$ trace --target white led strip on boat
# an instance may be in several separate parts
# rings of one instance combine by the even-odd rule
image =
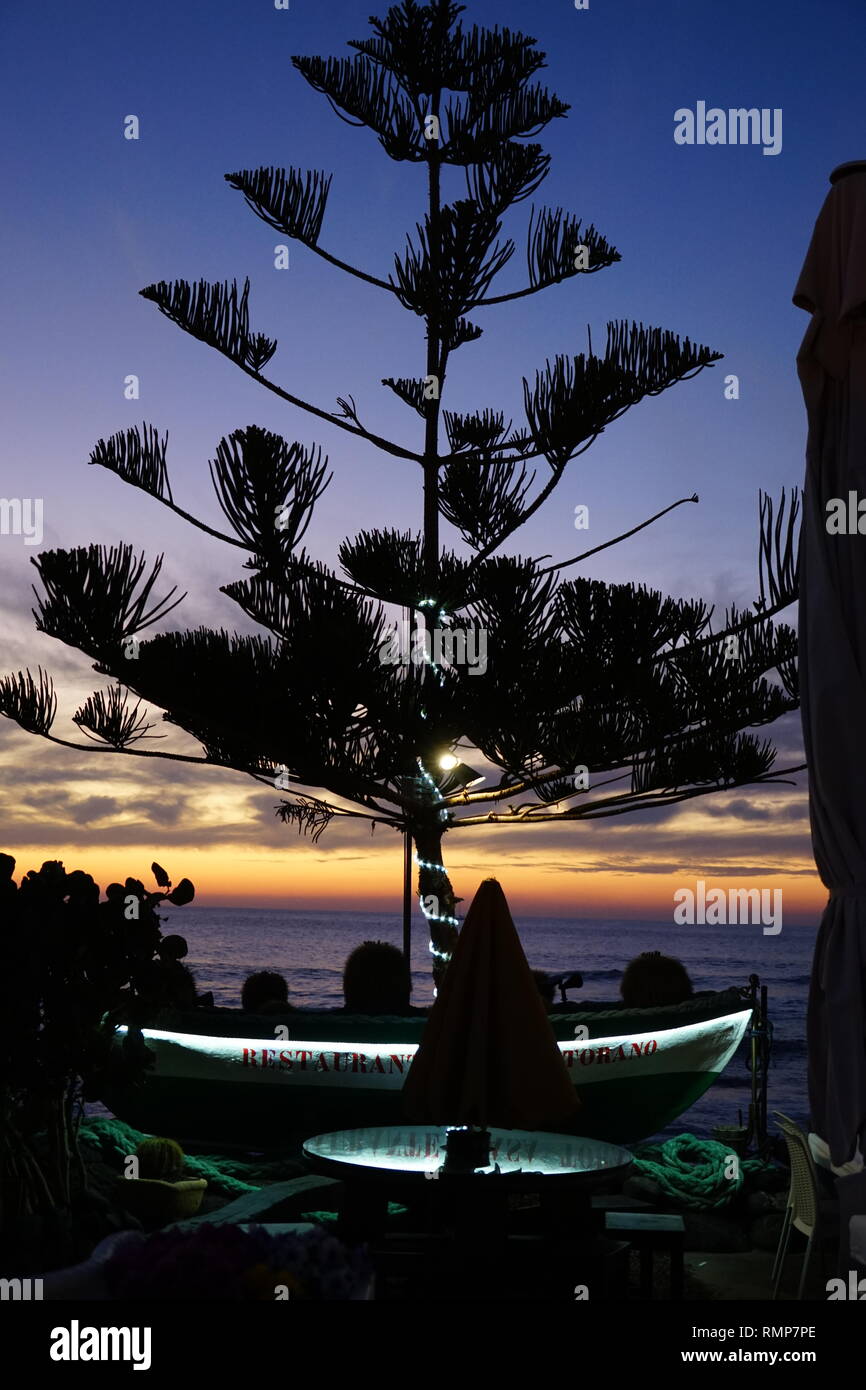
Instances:
[[[255,1083],[386,1090],[399,1090],[420,1044],[261,1038],[221,1037],[144,1028],[143,1036],[157,1054],[157,1077]],[[578,1088],[608,1080],[643,1077],[678,1071],[697,1073],[722,1070],[740,1043],[752,1014],[748,1010],[656,1032],[625,1034],[585,1041],[556,1040],[570,1074]]]

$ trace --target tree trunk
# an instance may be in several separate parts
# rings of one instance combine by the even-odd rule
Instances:
[[[429,261],[434,298],[426,316],[427,348],[426,368],[428,384],[435,378],[435,394],[426,403],[424,458],[424,491],[422,560],[427,600],[436,600],[435,606],[425,605],[421,611],[425,628],[429,635],[439,622],[440,582],[439,530],[439,426],[445,357],[442,339],[443,330],[440,297],[441,253],[441,218],[440,159],[437,138],[428,148]],[[438,989],[446,970],[457,935],[454,892],[442,862],[441,848],[443,828],[437,812],[436,822],[412,827],[412,836],[419,862],[418,892],[429,929],[434,986]],[[431,92],[428,114],[439,119],[441,91]],[[440,680],[438,672],[427,665],[423,668],[425,682]]]
[[[441,984],[457,939],[456,901],[453,889],[442,859],[442,827],[423,826],[413,828],[413,839],[419,863],[418,890],[422,908],[428,924],[433,961],[432,974],[437,991]]]

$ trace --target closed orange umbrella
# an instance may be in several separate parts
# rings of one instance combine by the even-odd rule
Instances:
[[[403,1090],[405,1115],[414,1122],[442,1125],[476,1125],[526,1129],[555,1128],[573,1118],[579,1103],[522,948],[502,888],[496,879],[482,881],[469,910]]]

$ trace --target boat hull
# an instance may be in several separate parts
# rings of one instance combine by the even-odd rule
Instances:
[[[424,1029],[425,1018],[352,1018],[343,1014],[290,1013],[283,1022],[216,1009],[160,1019],[160,1025],[143,1032],[156,1064],[140,1088],[108,1088],[102,1098],[118,1117],[144,1131],[198,1140],[230,1141],[251,1145],[288,1145],[329,1130],[400,1123],[401,1090]],[[695,1103],[718,1077],[744,1037],[752,1014],[733,990],[694,1006],[629,1012],[608,1008],[551,1014],[553,1031],[582,1103],[572,1129],[583,1136],[631,1143],[656,1133]]]

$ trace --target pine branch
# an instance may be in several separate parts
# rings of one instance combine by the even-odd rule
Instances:
[[[504,211],[531,196],[539,187],[549,172],[550,158],[539,145],[507,143],[494,151],[486,162],[468,165],[466,171],[467,188],[470,197],[481,210],[495,216],[500,216]]]
[[[738,614],[720,630],[709,633],[692,645],[722,647],[728,637],[736,637],[738,641],[754,629],[761,630],[767,621],[797,600],[799,583],[799,537],[797,530],[800,508],[800,489],[792,489],[790,507],[783,488],[774,527],[774,506],[771,498],[761,490],[759,494],[759,553],[760,597],[754,604],[756,611],[751,614]],[[798,697],[799,685],[793,649],[776,666],[786,691],[793,699]],[[668,653],[666,659],[672,661],[679,659],[680,653],[678,649]],[[767,604],[768,592],[771,602]]]
[[[796,664],[798,644],[796,631],[786,624],[774,625],[765,614],[745,615],[733,606],[727,611],[722,631],[711,631],[705,636],[663,654],[661,659],[665,664],[679,672],[682,679],[693,679],[693,671],[708,673],[711,681],[729,677],[732,672],[752,681],[769,672],[778,671],[788,697],[795,697],[797,689]]]
[[[705,605],[677,602],[633,585],[612,586],[577,579],[559,587],[551,610],[548,597],[540,613],[525,612],[509,598],[507,584],[494,606],[476,600],[471,606],[487,630],[496,634],[495,660],[463,684],[474,698],[463,730],[489,761],[526,780],[538,777],[538,763],[567,777],[579,762],[595,772],[632,763],[663,747],[695,776],[730,777],[714,742],[750,726],[771,722],[794,706],[781,690],[758,678],[759,672],[793,656],[792,635],[767,633],[740,652],[739,663],[728,663],[719,648],[683,662],[683,670],[667,672],[657,653],[668,644],[696,636],[708,622]],[[521,577],[516,566],[502,562],[501,578],[522,591],[529,576]],[[486,598],[486,567],[482,567],[475,581]]]
[[[573,564],[578,563],[592,555],[621,542],[649,526],[669,512],[686,503],[699,503],[699,498],[696,493],[689,497],[680,499],[634,527],[601,544],[570,559],[550,566],[540,572],[549,573],[561,570]]]
[[[419,463],[423,462],[423,456],[360,426],[354,426],[341,415],[333,412],[328,412],[296,397],[242,364],[241,368],[256,381],[281,399],[347,432],[357,438],[363,439],[389,455]]]
[[[475,341],[482,336],[483,330],[477,325],[471,323],[466,319],[461,317],[450,329],[446,336],[444,343],[445,356],[468,342]],[[444,377],[444,362],[440,364],[439,373],[440,378]]]
[[[468,591],[465,580],[470,566],[451,552],[442,552],[439,558],[438,593],[428,594],[420,537],[407,532],[373,530],[360,532],[351,540],[343,540],[337,556],[343,569],[358,585],[381,600],[415,610],[424,605],[451,610],[466,600]]]
[[[486,454],[496,447],[511,428],[511,421],[506,427],[504,413],[485,408],[480,412],[463,413],[444,411],[443,418],[450,446],[454,454],[469,449],[476,449]]]
[[[166,463],[167,434],[160,441],[155,429],[144,424],[140,433],[137,427],[111,437],[108,441],[99,440],[88,462],[103,466],[131,485],[139,488],[155,498],[177,515],[206,534],[242,549],[247,549],[243,542],[217,530],[177,505],[172,498]]]
[[[213,484],[220,506],[239,538],[256,556],[259,563],[281,566],[306,532],[316,501],[322,496],[332,478],[319,447],[309,450],[296,442],[289,443],[281,436],[255,426],[235,431],[220,441],[210,467]]]
[[[534,207],[530,218],[527,247],[527,261],[530,284],[534,289],[543,288],[575,275],[588,272],[575,267],[577,248],[585,247],[588,252],[589,272],[614,264],[621,259],[620,253],[591,224],[584,229],[581,220],[558,209],[542,208],[537,216]]]
[[[474,25],[468,31],[458,26],[448,50],[449,67],[442,85],[450,90],[466,92],[477,105],[482,105],[517,88],[523,88],[532,76],[545,65],[545,54],[537,49],[535,40],[519,32],[498,25],[491,29]]]
[[[605,358],[581,354],[570,359],[559,355],[536,375],[534,388],[524,379],[525,408],[533,439],[555,471],[561,471],[577,446],[598,435],[606,426],[647,395],[659,394],[679,380],[689,379],[721,358],[721,354],[664,330],[622,321],[608,323]]]
[[[227,356],[249,376],[281,399],[359,438],[365,439],[391,455],[416,462],[422,462],[421,456],[369,431],[353,426],[336,414],[326,411],[293,395],[261,375],[261,370],[277,345],[261,335],[250,338],[246,335],[246,295],[249,282],[238,302],[235,285],[231,292],[226,285],[210,285],[202,280],[193,291],[186,282],[160,283],[139,292],[142,296],[155,302],[164,314],[181,327]]]
[[[797,599],[799,584],[799,533],[798,526],[802,495],[800,489],[792,487],[789,507],[786,491],[783,487],[773,527],[774,509],[773,499],[762,490],[759,495],[760,540],[759,549],[760,607],[763,611],[770,607],[778,611]]]
[[[96,753],[146,758],[160,759],[205,767],[209,766],[209,759],[159,750],[146,750],[139,748],[120,748],[107,744],[101,744],[93,741],[83,744],[72,742],[49,733],[41,735],[55,745],[67,748],[90,755]],[[227,764],[223,764],[229,770],[238,770]]]
[[[328,804],[313,797],[301,796],[295,802],[283,801],[276,809],[278,817],[286,824],[297,824],[299,835],[308,835],[313,844],[317,843],[323,832],[334,818],[335,812]]]
[[[383,20],[372,17],[370,21],[375,37],[349,43],[351,47],[388,71],[399,83],[410,99],[417,103],[421,97],[443,89],[481,94],[487,101],[512,85],[522,85],[544,64],[544,55],[535,49],[534,40],[505,28],[491,31],[474,26],[466,32],[456,21],[463,8],[460,4],[441,3],[422,6],[410,0],[392,6]]]
[[[440,53],[434,40],[438,36],[432,24],[430,7],[420,5],[411,0],[404,0],[404,4],[392,5],[383,20],[371,16],[370,22],[376,37],[362,40],[350,40],[348,45],[383,67],[398,81],[411,100],[415,101],[441,80],[441,62]],[[451,7],[455,18],[461,7],[455,5]]]
[[[800,703],[800,690],[798,662],[794,657],[776,662],[776,669],[785,691],[791,703],[791,708],[798,708]]]
[[[135,747],[125,748],[102,744],[78,744],[55,736],[41,729],[30,730],[53,744],[87,754],[100,753],[150,759],[159,759],[203,767],[219,766],[228,771],[240,772],[258,782],[274,787],[273,764],[268,776],[258,771],[236,766],[230,762],[220,762],[215,759],[198,757],[159,750],[146,750]],[[397,817],[384,812],[380,815],[369,815],[360,811],[337,807],[332,808],[337,815],[392,825],[398,825]]]
[[[342,260],[320,246],[318,242],[332,176],[317,171],[305,172],[295,169],[285,170],[268,167],[224,175],[230,186],[243,192],[247,203],[262,220],[279,232],[301,242],[322,259],[358,279],[393,293],[393,285]]]
[[[242,192],[249,207],[272,228],[315,249],[320,235],[332,177],[320,171],[304,171],[294,168],[286,170],[272,167],[244,170],[223,176],[232,188]]]
[[[533,824],[565,820],[597,819],[655,809],[712,794],[722,790],[732,790],[735,785],[796,785],[785,780],[807,769],[807,764],[803,763],[792,767],[774,770],[773,774],[749,779],[745,782],[723,787],[714,785],[702,786],[671,792],[659,792],[648,797],[630,794],[620,797],[605,798],[557,813],[533,815]],[[492,814],[455,818],[452,828],[512,824],[515,817]]]
[[[47,736],[51,730],[57,707],[57,699],[52,679],[40,666],[37,670],[39,679],[35,679],[29,670],[0,678],[0,714],[16,722],[20,727],[33,734]]]
[[[688,379],[722,356],[707,348],[692,345],[688,337],[682,345],[673,333],[622,322],[608,324],[608,341],[605,359],[581,355],[571,360],[557,357],[552,368],[548,361],[544,374],[537,372],[534,390],[524,378],[524,404],[538,454],[522,453],[515,462],[539,455],[546,457],[553,471],[550,480],[523,512],[517,525],[522,525],[543,505],[557,485],[567,462],[587,450],[607,425],[645,395],[658,394],[678,380]],[[512,523],[486,545],[470,564],[470,576],[478,563],[488,558],[516,528]]]
[[[527,478],[525,466],[518,469],[516,463],[502,463],[495,469],[478,468],[470,461],[459,460],[445,467],[440,482],[440,506],[442,514],[460,530],[462,536],[473,549],[480,550],[487,545],[496,543],[521,525],[526,511],[526,496],[534,480],[534,474]]]
[[[131,706],[127,695],[119,685],[91,694],[73,716],[73,722],[96,739],[118,750],[127,748],[147,737],[165,737],[149,734],[150,729],[155,726],[147,722],[145,713],[140,713],[141,701]]]
[[[426,158],[426,146],[423,132],[411,103],[401,94],[400,85],[389,72],[363,55],[348,59],[293,56],[293,65],[314,89],[326,95],[337,114],[345,112],[353,124],[365,125],[376,133],[384,150],[393,160],[419,162]]]
[[[475,791],[467,790],[460,795],[460,802],[464,804],[487,803],[515,797],[538,784],[543,786],[564,776],[562,767],[544,767],[531,775],[518,776],[504,772],[497,787],[487,786]],[[466,749],[471,754],[474,750]]]
[[[488,162],[507,140],[534,136],[552,120],[564,116],[571,107],[540,86],[534,85],[501,91],[495,96],[481,88],[472,93],[468,101],[450,101],[445,105],[444,119],[447,135],[440,148],[440,157],[444,163],[462,165]]]
[[[562,468],[552,470],[550,478],[531,503],[525,506],[519,521],[497,533],[476,555],[470,563],[466,573],[467,580],[475,574],[477,568],[492,555],[496,550],[519,526],[523,526],[544,504],[555,489],[562,477]],[[586,451],[592,444],[597,436],[594,435],[572,454],[572,458]],[[524,458],[540,456],[544,452],[540,449],[536,455],[520,455],[515,460],[492,460],[496,463],[507,462],[521,462]]]
[[[561,583],[556,590],[556,619],[563,635],[575,648],[592,653],[593,667],[606,672],[613,665],[624,668],[639,660],[658,656],[664,649],[678,642],[687,642],[692,646],[709,621],[707,606],[701,600],[676,600],[642,584],[610,584],[578,576]]]
[[[111,659],[128,639],[167,616],[184,599],[184,594],[172,602],[176,587],[148,608],[153,588],[162,568],[163,555],[154,561],[150,574],[146,574],[146,559],[143,554],[135,558],[131,545],[107,548],[92,545],[67,551],[46,551],[31,560],[38,570],[45,592],[44,598],[35,590],[39,611],[34,610],[37,629],[55,637],[97,659]]]
[[[446,337],[453,333],[458,320],[468,307],[482,297],[491,282],[512,256],[515,247],[509,239],[500,246],[495,242],[501,227],[496,219],[484,213],[471,200],[459,200],[440,209],[437,221],[439,248],[437,273],[430,258],[434,235],[429,214],[423,225],[417,224],[418,248],[409,239],[404,257],[395,256],[395,291],[405,307],[422,316],[433,320]],[[477,337],[480,330],[473,330],[473,335]]]
[[[305,787],[325,787],[334,794],[371,807],[376,796],[392,801],[378,779],[390,773],[393,755],[354,716],[358,695],[346,685],[347,662],[360,664],[363,651],[360,631],[353,637],[350,618],[339,631],[337,599],[309,576],[305,595],[296,600],[287,637],[276,644],[259,636],[239,636],[209,629],[164,633],[141,645],[131,673],[122,677],[139,695],[162,708],[168,721],[179,726],[202,743],[208,761],[254,775],[282,765]],[[372,650],[366,654],[366,672],[372,687],[380,679],[378,653],[367,638]],[[324,610],[325,598],[331,602],[330,613]]]
[[[510,669],[511,662],[502,659],[506,644],[513,648],[515,656],[518,651],[537,656],[547,645],[550,634],[551,602],[556,587],[555,580],[541,575],[535,560],[522,557],[500,557],[485,561],[476,573],[473,593],[467,603],[483,627],[498,634],[499,655],[502,666]]]
[[[508,438],[493,446],[485,453],[478,451],[471,454],[462,452],[440,455],[440,461],[443,466],[469,456],[478,466],[495,465],[502,462],[525,463],[544,456],[541,449],[532,447],[532,437],[529,431],[514,429]]]
[[[402,400],[419,414],[422,418],[426,416],[427,410],[427,398],[425,394],[425,383],[423,378],[387,378],[382,380],[382,384],[387,386]]]
[[[221,590],[234,600],[247,614],[281,640],[281,659],[292,666],[314,665],[322,690],[331,678],[345,687],[345,671],[351,669],[358,689],[366,678],[376,674],[379,664],[378,651],[382,638],[383,613],[381,607],[361,598],[342,583],[322,563],[312,562],[304,553],[287,558],[285,570],[275,578],[261,574],[223,586]]]
[[[169,504],[173,501],[166,463],[167,433],[160,439],[156,428],[143,423],[140,433],[136,427],[116,433],[107,440],[99,439],[91,454],[89,464],[103,466],[128,483]]]
[[[529,285],[519,290],[476,300],[469,308],[490,306],[524,298],[577,275],[594,273],[621,260],[621,254],[591,225],[583,229],[581,220],[564,213],[562,209],[543,208],[536,217],[534,207],[530,219],[527,243]]]
[[[192,285],[188,281],[158,282],[140,291],[141,296],[155,303],[161,312],[191,335],[205,342],[237,363],[258,374],[276,351],[277,342],[262,335],[250,335],[248,301],[250,282],[247,278],[239,296],[237,281],[213,283],[201,280]]]
[[[769,772],[775,759],[775,749],[768,740],[761,741],[749,734],[713,736],[703,730],[700,735],[685,737],[677,745],[667,745],[646,754],[635,762],[632,780],[632,791],[642,795],[655,790],[669,791],[678,790],[685,784],[713,786],[718,789],[732,785],[739,785],[756,780]]]

